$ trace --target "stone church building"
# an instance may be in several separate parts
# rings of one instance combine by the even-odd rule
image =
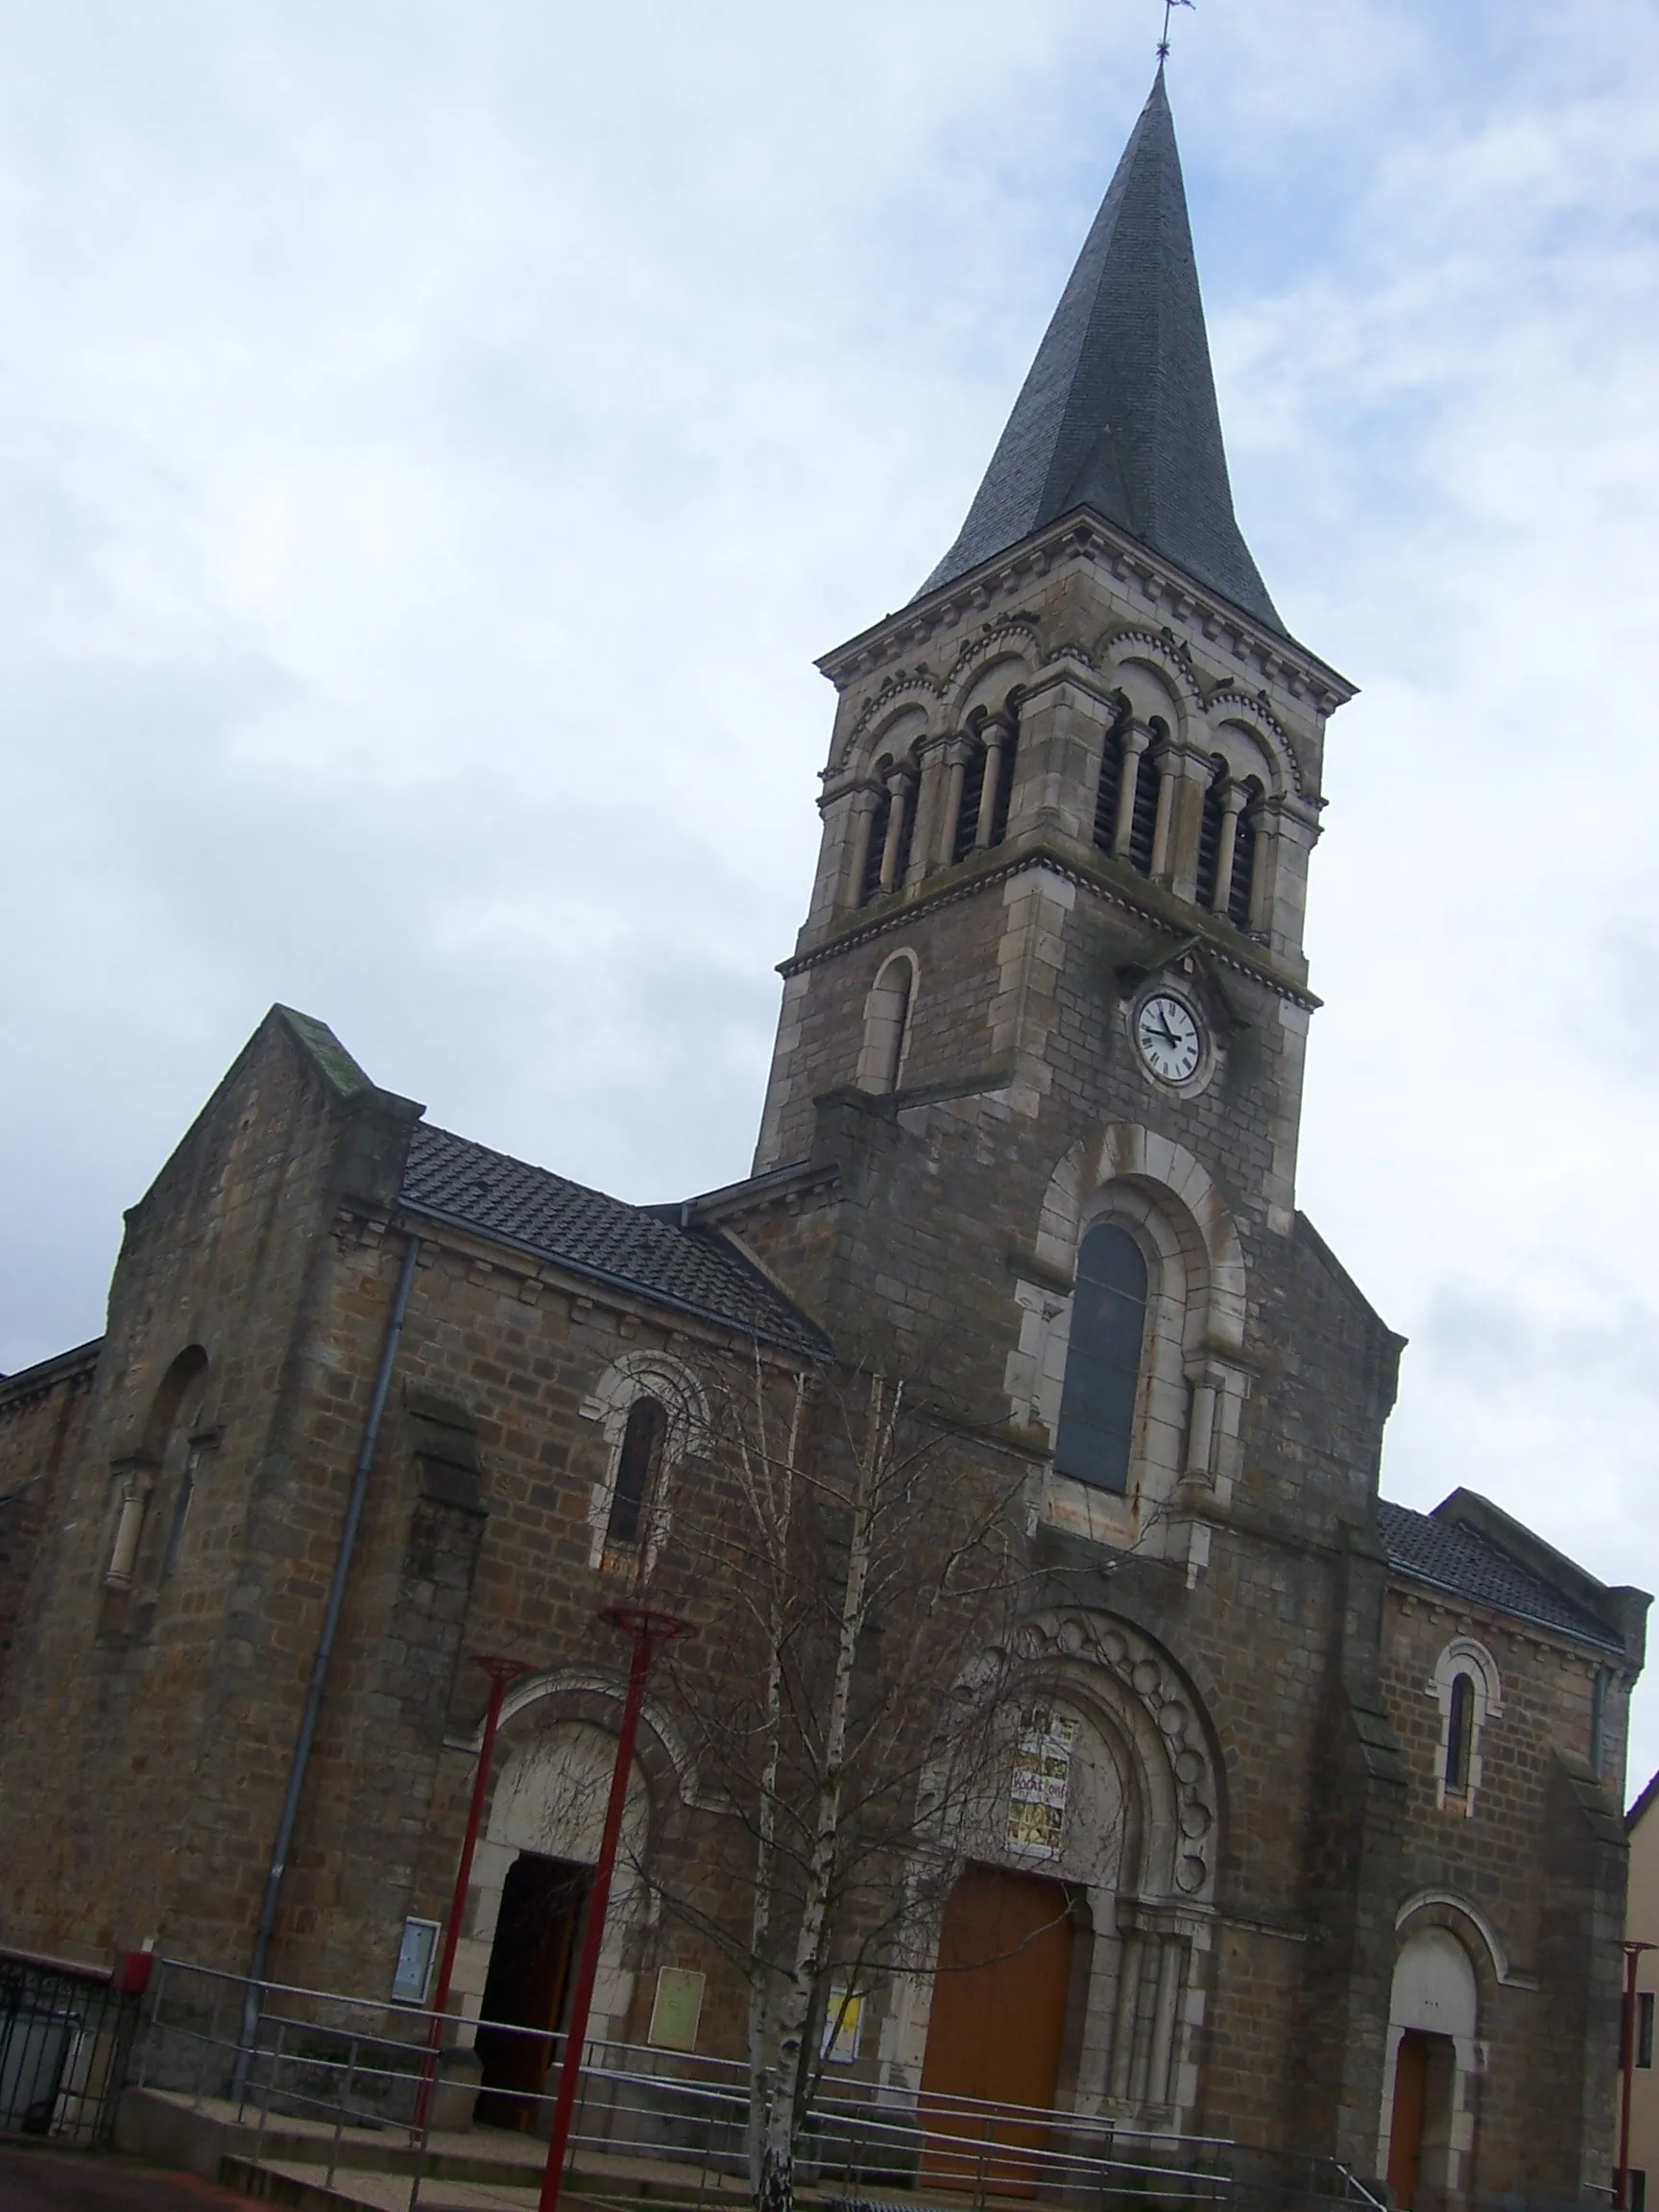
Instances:
[[[928,1347],[950,1397],[1023,1473],[1031,1648],[1075,1772],[1109,1776],[1124,1817],[1092,1827],[1090,1790],[1056,1791],[1047,1842],[991,1846],[959,1879],[994,1918],[1047,1884],[1060,1940],[871,1997],[855,2065],[902,2096],[926,2085],[1339,2158],[1410,2205],[1578,2201],[1608,2185],[1624,1883],[1623,1746],[1647,1598],[1601,1585],[1482,1497],[1459,1489],[1427,1516],[1379,1498],[1379,1456],[1402,1348],[1297,1206],[1295,1162],[1313,998],[1302,946],[1328,718],[1353,687],[1286,630],[1235,521],[1175,139],[1160,74],[957,538],[914,599],[823,660],[837,701],[822,791],[822,854],[793,952],[751,1174],[674,1206],[631,1206],[426,1123],[421,1106],[380,1090],[321,1021],[274,1008],[131,1214],[101,1338],[0,1382],[0,1943],[87,1960],[137,1944],[241,1972],[260,1953],[282,1979],[376,1998],[414,1994],[448,1896],[485,1700],[469,1653],[518,1657],[456,1972],[463,2011],[511,2001],[502,1926],[592,1859],[621,1682],[615,1643],[593,1621],[650,1544],[673,1551],[675,1500],[712,1483],[708,1362],[747,1347],[784,1375],[861,1348]],[[599,2025],[644,2041],[662,1964],[706,1976],[697,2047],[740,2056],[740,2000],[719,1961],[650,1929],[606,1958]],[[632,1815],[710,1866],[742,1845],[648,1704]],[[297,1768],[297,1739],[358,1461],[369,1475],[314,1746]],[[291,1849],[276,1851],[286,1791],[301,1773]]]

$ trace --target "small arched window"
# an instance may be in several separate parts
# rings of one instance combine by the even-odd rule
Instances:
[[[1146,1262],[1136,1240],[1118,1224],[1106,1222],[1090,1229],[1080,1246],[1054,1462],[1057,1471],[1091,1486],[1123,1495],[1127,1491],[1133,1453],[1136,1404],[1144,1335],[1148,1280]]]
[[[1228,765],[1223,756],[1212,756],[1212,777],[1204,795],[1200,823],[1196,876],[1196,902],[1206,907],[1213,907],[1215,902],[1218,864],[1222,854],[1224,823],[1227,811],[1223,799],[1229,782]]]
[[[637,1544],[659,1479],[667,1431],[667,1411],[660,1401],[643,1396],[631,1405],[625,1425],[606,1531],[607,1547],[629,1547]]]
[[[983,739],[975,735],[971,753],[964,766],[963,786],[951,856],[953,862],[963,860],[979,844],[978,830],[984,790],[987,756]]]
[[[889,958],[879,972],[865,1002],[864,1036],[855,1079],[857,1089],[876,1094],[883,1094],[897,1089],[902,1073],[914,1012],[916,971],[912,956],[901,953]]]
[[[1118,814],[1124,771],[1124,737],[1130,723],[1129,703],[1118,694],[1115,718],[1105,734],[1095,798],[1093,841],[1097,850],[1110,854],[1115,851]]]
[[[1447,1737],[1444,1763],[1444,1783],[1447,1794],[1467,1795],[1470,1784],[1476,1716],[1476,1694],[1474,1681],[1468,1672],[1458,1672],[1452,1681],[1448,1716]]]

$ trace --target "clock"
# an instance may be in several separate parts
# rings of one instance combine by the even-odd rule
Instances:
[[[1143,1061],[1152,1073],[1166,1082],[1186,1083],[1197,1072],[1203,1056],[1203,1039],[1196,1018],[1183,1000],[1166,992],[1149,996],[1139,1007],[1134,1020],[1134,1039]]]

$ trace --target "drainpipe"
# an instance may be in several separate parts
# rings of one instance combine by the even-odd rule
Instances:
[[[349,1490],[322,1625],[293,1754],[286,1791],[266,1879],[250,1968],[250,1984],[244,2004],[242,2044],[237,2064],[238,2095],[247,2075],[261,2007],[259,1985],[265,1978],[279,1896],[314,1741],[364,1502],[421,1243],[412,1233],[407,1239]]]

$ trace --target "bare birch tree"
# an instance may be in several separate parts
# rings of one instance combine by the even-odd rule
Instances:
[[[747,1836],[747,1911],[724,1913],[664,1891],[665,1902],[739,1960],[747,1982],[751,2180],[758,2212],[791,2212],[797,2140],[823,2069],[830,2002],[860,2002],[895,1974],[928,1970],[920,1947],[933,1930],[959,1856],[957,1842],[1008,1754],[1012,1633],[1024,1570],[1024,1503],[1031,1464],[949,1419],[916,1380],[865,1370],[814,1375],[780,1372],[757,1352],[746,1374],[727,1373],[714,1389],[713,1481],[699,1505],[676,1511],[670,1575],[696,1585],[707,1624],[694,1653],[670,1655],[681,1716],[708,1780]]]

